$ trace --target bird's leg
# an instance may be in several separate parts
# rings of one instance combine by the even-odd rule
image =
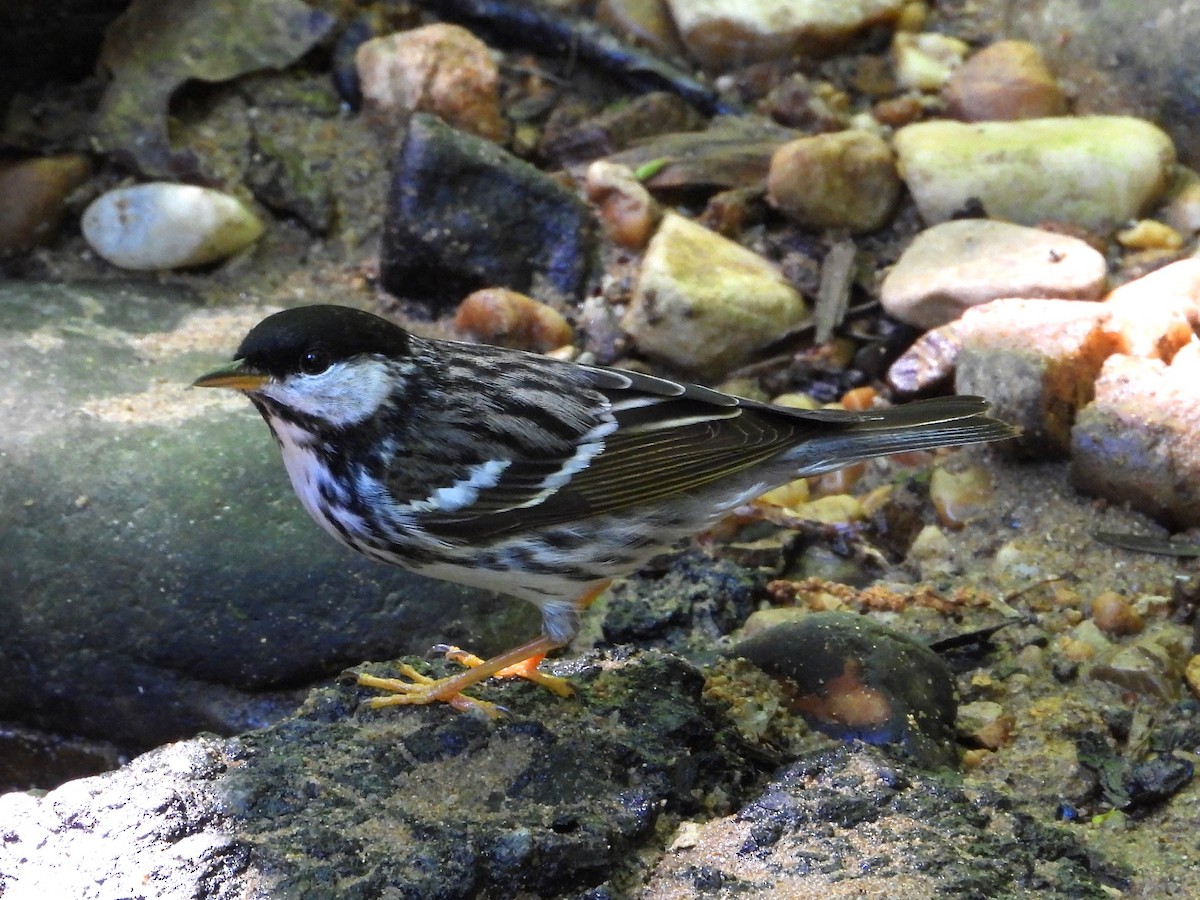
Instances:
[[[445,645],[435,648],[449,659],[467,666],[467,671],[441,679],[431,679],[406,664],[399,667],[402,678],[388,679],[366,674],[357,675],[358,684],[389,692],[393,696],[377,697],[367,701],[372,708],[400,705],[419,705],[439,701],[448,703],[461,711],[477,709],[491,716],[499,715],[500,709],[496,705],[464,695],[462,691],[491,677],[520,677],[540,685],[563,697],[572,696],[573,690],[566,679],[539,671],[538,665],[549,651],[563,645],[544,634],[516,648],[486,660],[459,648]],[[610,582],[606,580],[592,588],[571,605],[582,611],[607,589]]]
[[[374,709],[397,705],[420,705],[439,701],[448,703],[461,711],[478,709],[493,717],[501,712],[495,705],[466,696],[462,692],[507,668],[524,664],[531,659],[540,660],[546,653],[559,645],[543,634],[527,643],[473,666],[458,674],[440,679],[430,679],[406,664],[399,668],[403,678],[389,679],[361,673],[356,677],[359,685],[390,692],[392,696],[376,697],[366,701]],[[555,679],[562,681],[569,695],[570,689],[563,679]],[[553,680],[553,675],[541,677]]]

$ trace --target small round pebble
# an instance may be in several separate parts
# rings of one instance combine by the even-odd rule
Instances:
[[[629,167],[604,160],[597,160],[588,167],[585,184],[587,198],[595,207],[606,234],[617,244],[632,249],[641,249],[647,244],[661,216],[661,210],[648,191]]]
[[[162,182],[153,182],[109,191],[92,202],[84,213],[81,224],[84,237],[95,252],[110,263],[124,269],[146,271],[163,270],[203,265],[232,256],[252,244],[263,233],[263,225],[256,215],[235,197],[217,190],[190,185]]]
[[[1097,627],[1108,635],[1119,636],[1140,633],[1144,624],[1141,616],[1125,598],[1113,591],[1105,591],[1096,597],[1091,603],[1091,616]]]
[[[803,227],[814,229],[843,228],[855,233],[874,231],[888,222],[899,194],[901,185],[888,144],[873,133],[856,129],[796,139],[781,146],[772,157],[767,182],[769,203]]]
[[[455,327],[481,342],[540,352],[547,352],[570,344],[573,339],[573,330],[563,315],[551,307],[516,291],[502,288],[489,288],[474,292],[466,297],[458,307],[455,318]]]
[[[1006,121],[1064,115],[1067,111],[1066,96],[1035,45],[1023,41],[1008,40],[995,43],[975,54],[950,77],[944,92],[948,113],[955,118],[971,121],[996,120]]]

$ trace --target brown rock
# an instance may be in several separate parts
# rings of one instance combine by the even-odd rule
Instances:
[[[1005,121],[1063,115],[1068,111],[1066,98],[1057,80],[1048,68],[1037,46],[1023,41],[1008,40],[995,43],[977,53],[951,75],[944,92],[948,112],[951,116],[968,121],[997,120]]]
[[[815,229],[844,228],[856,233],[872,231],[887,223],[900,191],[900,183],[889,147],[880,137],[867,131],[848,130],[798,139],[782,146],[773,155],[768,175],[768,198],[772,205],[802,226]]]
[[[65,202],[68,195],[86,181],[92,171],[88,158],[77,153],[0,164],[0,243],[0,257],[25,251],[52,238],[66,211]]]
[[[1091,603],[1091,617],[1099,629],[1109,635],[1120,636],[1140,633],[1144,624],[1141,616],[1126,599],[1114,591],[1103,591]]]
[[[369,40],[358,48],[356,59],[366,113],[386,128],[399,128],[411,113],[419,111],[437,115],[453,126],[491,140],[502,140],[506,129],[499,110],[498,71],[486,44],[460,26],[440,23]]]
[[[661,210],[648,191],[627,166],[598,159],[587,170],[585,187],[588,200],[596,207],[601,224],[609,238],[619,245],[633,249],[641,249],[646,245],[661,215]]]

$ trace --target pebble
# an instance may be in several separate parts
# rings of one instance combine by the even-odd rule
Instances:
[[[505,136],[506,128],[500,112],[498,68],[487,46],[466,29],[452,24],[439,23],[368,40],[358,47],[355,58],[365,113],[386,127],[397,128],[415,111],[436,114],[452,126],[497,142]]]
[[[1185,667],[1185,679],[1191,691],[1195,697],[1200,698],[1200,655],[1193,655],[1188,660]]]
[[[1071,483],[1084,493],[1126,503],[1174,529],[1200,525],[1200,404],[1195,387],[1200,381],[1200,344],[1193,342],[1177,353],[1169,366],[1161,361],[1116,354],[1107,360],[1095,384],[1095,399],[1080,412],[1071,435]]]
[[[1200,231],[1200,174],[1189,168],[1181,165],[1176,167],[1175,175],[1159,212],[1163,222],[1182,234],[1192,235]]]
[[[1116,116],[1057,117],[1008,122],[963,123],[948,121],[921,122],[901,128],[893,139],[901,173],[926,223],[944,222],[978,202],[990,217],[1030,225],[1045,221],[1059,221],[1101,231],[1138,216],[1165,192],[1176,155],[1170,138],[1158,127],[1142,119]]]
[[[1099,629],[1106,634],[1114,636],[1123,636],[1139,633],[1144,625],[1142,617],[1126,599],[1116,592],[1109,590],[1099,594],[1091,603],[1091,618]]]
[[[774,677],[789,680],[794,686],[791,706],[814,727],[835,737],[877,744],[900,743],[925,765],[953,765],[956,760],[953,738],[957,700],[950,670],[937,654],[906,635],[852,612],[801,613],[798,618],[766,628],[734,645],[731,655],[743,657]]]
[[[940,524],[948,528],[960,529],[970,520],[987,510],[993,498],[994,490],[988,469],[982,466],[970,466],[958,472],[952,472],[941,466],[936,466],[931,474],[929,492]]]
[[[1160,623],[1130,643],[1115,644],[1105,653],[1099,655],[1086,674],[1092,679],[1110,683],[1140,695],[1172,701],[1179,699],[1192,636],[1190,628],[1170,623]]]
[[[715,382],[758,349],[784,336],[809,321],[809,313],[801,294],[791,286],[777,268],[757,254],[677,214],[668,212],[646,251],[628,311],[621,325],[643,352]]]
[[[1026,41],[1004,40],[995,43],[977,52],[952,74],[945,87],[944,95],[948,115],[969,122],[990,120],[1007,121],[1065,115],[1068,103],[1060,85],[1046,64],[1038,47]]]
[[[1168,224],[1151,219],[1141,219],[1130,227],[1119,231],[1116,235],[1117,242],[1127,249],[1139,251],[1160,249],[1171,250],[1179,249],[1183,244],[1183,236]]]
[[[607,236],[616,244],[632,249],[641,249],[646,246],[663,212],[647,189],[627,166],[598,159],[588,167],[585,180],[586,197],[595,206],[601,224]]]
[[[1099,299],[1105,288],[1108,272],[1105,257],[1079,238],[1013,224],[982,219],[966,219],[934,225],[920,233],[903,253],[881,285],[880,300],[885,311],[898,320],[928,330],[957,319],[964,310],[1001,297],[1087,299]]]
[[[893,39],[891,52],[896,81],[903,88],[929,93],[937,92],[946,84],[955,69],[960,66],[970,49],[968,43],[953,37],[933,32],[912,33],[908,32],[897,32]]]
[[[1011,741],[1015,725],[1015,717],[1004,710],[1002,705],[993,701],[980,700],[962,704],[958,709],[956,730],[959,735],[987,750],[997,751]]]
[[[62,154],[55,156],[0,163],[0,197],[4,198],[0,206],[0,257],[27,251],[53,237],[66,212],[66,201],[71,192],[84,183],[91,173],[91,163],[82,154]]]
[[[232,256],[251,245],[263,232],[263,225],[256,215],[237,198],[217,190],[197,186],[164,182],[153,182],[109,191],[92,202],[83,214],[81,225],[84,237],[95,252],[110,263],[124,269],[147,271],[182,268],[207,264]]]
[[[553,308],[518,292],[502,288],[488,288],[474,292],[466,297],[458,307],[454,321],[455,327],[479,342],[544,353],[571,344],[574,332],[563,315]]]
[[[722,0],[666,0],[683,42],[693,58],[703,67],[712,71],[722,71],[739,66],[788,57],[796,53],[835,49],[872,24],[896,20],[905,0],[842,0],[833,4],[825,0]]]
[[[867,131],[848,130],[797,139],[782,146],[773,154],[767,179],[768,199],[773,206],[802,227],[814,229],[845,229],[855,234],[876,230],[888,222],[901,188],[890,148],[882,138]]]

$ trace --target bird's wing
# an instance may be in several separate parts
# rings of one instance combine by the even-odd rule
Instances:
[[[582,368],[591,396],[604,411],[603,419],[566,451],[508,461],[492,483],[475,490],[472,502],[454,509],[429,510],[422,515],[422,526],[446,538],[482,540],[665,501],[676,495],[695,491],[757,465],[787,450],[810,424],[773,409],[698,386],[686,386],[666,379],[602,368]]]

